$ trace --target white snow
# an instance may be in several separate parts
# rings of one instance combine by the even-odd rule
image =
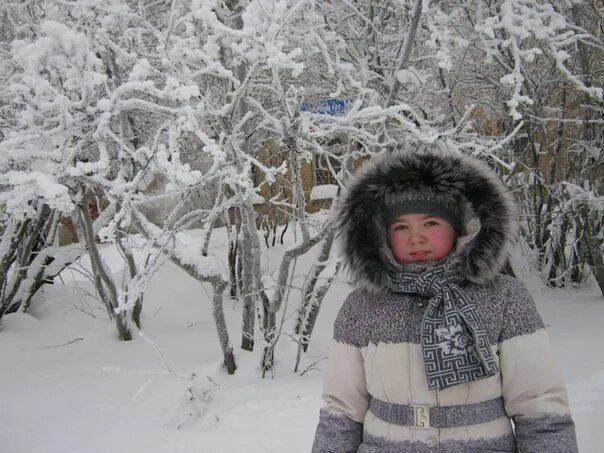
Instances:
[[[311,200],[319,200],[332,199],[336,197],[338,189],[338,185],[331,184],[327,184],[323,185],[313,186],[310,197]]]
[[[70,212],[75,208],[69,196],[67,187],[54,181],[51,176],[42,173],[37,171],[31,171],[26,174],[14,171],[9,171],[0,176],[0,184],[4,184],[14,187],[13,191],[4,191],[0,192],[0,203],[4,205],[7,212],[11,213],[18,214],[31,208],[25,200],[32,199],[38,199],[44,203],[65,213]]]
[[[418,84],[418,79],[416,75],[411,71],[406,69],[402,69],[396,72],[396,77],[399,82],[403,85],[404,85],[412,83]]]
[[[61,274],[62,280],[44,289],[35,300],[29,314],[6,315],[0,334],[0,355],[4,360],[0,372],[0,450],[5,453],[89,453],[121,451],[148,453],[173,452],[185,453],[258,452],[309,452],[321,402],[322,371],[335,316],[350,287],[340,278],[329,291],[321,311],[308,353],[304,358],[301,370],[310,369],[301,376],[293,372],[296,344],[284,341],[278,345],[274,378],[261,379],[259,351],[251,353],[238,349],[241,306],[226,298],[225,311],[238,366],[237,374],[230,376],[220,367],[221,357],[208,295],[209,290],[168,262],[155,278],[145,296],[142,333],[129,343],[117,340],[115,327],[100,304],[88,295],[93,288],[86,276],[88,266],[86,256]],[[578,291],[540,289],[535,278],[528,282],[551,336],[556,361],[566,377],[581,453],[601,452],[599,430],[604,422],[604,353],[601,338],[604,303],[595,286]],[[123,271],[117,264],[123,262],[112,244],[100,245],[103,258],[116,276]],[[221,227],[214,232],[212,254],[225,257],[226,235]],[[295,273],[299,287],[315,256],[311,253],[299,259]],[[284,249],[271,248],[263,255],[268,266],[275,265]],[[298,308],[298,294],[293,291],[287,314]],[[200,233],[190,235],[192,251],[204,235]],[[292,247],[293,234],[287,233],[285,247]]]

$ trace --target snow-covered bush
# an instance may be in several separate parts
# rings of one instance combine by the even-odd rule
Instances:
[[[603,97],[595,73],[602,43],[583,6],[564,2],[455,0],[439,2],[404,0],[399,2],[284,0],[133,2],[122,0],[4,2],[0,93],[0,181],[4,228],[0,257],[7,276],[30,266],[40,250],[50,245],[54,229],[50,226],[41,247],[17,265],[16,237],[38,221],[72,215],[93,262],[96,288],[124,339],[130,337],[130,317],[139,327],[142,299],[151,274],[168,258],[195,278],[212,286],[215,318],[225,361],[232,373],[235,365],[222,309],[222,293],[229,282],[232,294],[243,300],[242,348],[251,350],[258,339],[263,349],[263,371],[272,370],[274,349],[287,327],[277,321],[295,290],[290,283],[298,257],[308,252],[318,255],[303,284],[293,334],[305,351],[322,301],[340,266],[333,252],[333,214],[311,217],[306,208],[310,198],[302,183],[301,168],[304,162],[319,162],[332,176],[334,194],[363,158],[404,144],[437,143],[445,149],[477,155],[498,169],[522,202],[525,243],[536,251],[549,282],[580,283],[597,265],[600,187],[593,184],[602,158],[597,151],[597,113]],[[262,188],[273,183],[285,189],[265,201],[269,209],[277,209],[299,234],[297,242],[283,253],[268,276],[254,204]],[[124,282],[115,280],[99,257],[97,239],[114,244],[121,249],[128,275]],[[212,229],[223,223],[229,232],[229,272],[224,272],[209,251]],[[188,250],[180,241],[180,231],[203,225],[206,233],[201,250]],[[136,266],[128,236],[135,229],[143,235],[144,266]],[[95,196],[103,210],[95,221],[89,209]],[[161,194],[148,189],[152,180],[162,180]],[[581,165],[573,170],[569,156],[581,156]],[[570,195],[570,186],[582,187],[582,196]],[[160,204],[166,212],[157,217],[153,211]],[[590,161],[593,172],[580,171]],[[266,160],[272,146],[279,150]],[[24,26],[19,17],[30,17]]]

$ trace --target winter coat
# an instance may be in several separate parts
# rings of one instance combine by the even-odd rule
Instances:
[[[339,225],[345,260],[357,288],[345,300],[336,319],[324,380],[324,402],[312,449],[313,453],[372,452],[474,452],[572,453],[577,451],[575,432],[564,383],[554,366],[547,332],[529,293],[517,279],[499,274],[507,258],[515,235],[514,207],[511,198],[495,175],[478,161],[454,153],[424,149],[419,152],[391,154],[372,159],[348,186],[341,203]],[[489,341],[501,371],[494,376],[437,390],[428,389],[421,347],[422,315],[429,301],[419,296],[388,291],[392,262],[382,214],[384,195],[391,190],[396,190],[420,180],[442,191],[457,191],[469,201],[467,227],[471,233],[458,241],[458,247],[467,247],[465,270],[468,281],[464,289],[487,328]],[[385,421],[369,409],[372,399],[404,405],[461,406],[488,401],[503,397],[505,415],[487,422],[445,428],[406,426]]]

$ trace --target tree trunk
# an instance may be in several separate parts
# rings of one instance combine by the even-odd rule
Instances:
[[[89,254],[91,262],[96,290],[100,297],[103,301],[111,317],[114,317],[120,339],[127,341],[132,339],[127,323],[126,313],[116,313],[115,311],[118,307],[118,299],[116,286],[103,263],[96,245],[96,240],[89,211],[89,199],[86,192],[86,188],[82,187],[80,190],[81,199],[77,206],[79,220]]]
[[[229,246],[228,253],[229,282],[230,290],[230,297],[233,299],[237,299],[240,295],[241,285],[239,279],[240,274],[237,269],[238,257],[238,251],[237,232],[234,233],[230,221],[228,212],[224,214],[225,229],[226,228]]]
[[[11,292],[10,287],[9,271],[17,258],[19,247],[25,240],[31,219],[27,219],[22,222],[16,222],[15,219],[10,219],[7,227],[3,233],[0,243],[0,320],[12,305],[12,297],[9,296]]]
[[[228,374],[234,374],[237,369],[234,356],[228,333],[224,312],[223,301],[223,293],[228,283],[219,278],[214,278],[209,281],[211,282],[213,289],[213,298],[212,302],[213,310],[212,310],[221,349],[223,353],[225,367],[226,367]]]
[[[589,264],[602,294],[604,297],[604,257],[602,253],[602,249],[598,237],[598,233],[601,232],[601,222],[594,215],[590,215],[585,208],[583,211],[585,222],[585,233],[588,251],[589,253]]]
[[[124,237],[122,233],[118,233],[116,243],[122,254],[125,259],[129,274],[129,280],[132,281],[138,273],[136,263],[131,248],[124,244]],[[142,311],[143,298],[142,293],[134,303],[131,315],[134,323],[140,330],[141,326],[140,316]]]
[[[218,208],[222,202],[224,197],[224,187],[221,181],[219,191],[215,200],[213,208],[214,213],[206,224],[208,228],[204,240],[201,252],[203,256],[207,256],[212,233],[215,227],[217,221],[220,215]]]
[[[52,283],[52,279],[49,279],[46,270],[47,266],[55,260],[55,256],[44,253],[47,249],[51,247],[54,241],[58,227],[60,214],[57,210],[53,210],[49,216],[42,232],[41,233],[43,238],[41,246],[27,270],[27,277],[22,291],[20,304],[21,304],[20,310],[25,313],[30,305],[33,297],[40,288],[46,283]]]
[[[408,67],[409,62],[416,37],[417,30],[421,16],[423,0],[417,0],[414,8],[412,20],[410,28],[405,40],[403,53],[396,72]],[[385,103],[385,107],[391,106],[399,91],[400,87],[400,83],[395,73],[394,76],[394,81]]]
[[[266,294],[262,293],[261,297],[262,305],[262,318],[263,323],[264,343],[262,366],[262,377],[264,379],[267,371],[272,371],[274,360],[274,348],[276,344],[277,337],[276,326],[276,313],[271,308],[270,302]]]
[[[242,349],[249,351],[253,351],[254,345],[256,300],[255,294],[252,249],[251,240],[249,230],[245,220],[243,220],[242,207],[238,208],[242,218],[243,238],[239,239],[238,243],[239,247],[238,253],[242,271],[242,297],[243,301],[242,320],[242,334],[241,345]]]
[[[42,205],[38,210],[37,216],[28,223],[28,227],[24,230],[24,234],[18,244],[14,258],[15,260],[15,267],[11,277],[6,284],[3,299],[8,306],[7,313],[17,312],[21,304],[20,290],[23,283],[26,278],[30,263],[34,261],[35,257],[44,246],[46,237],[42,237],[46,228],[45,225],[49,222],[50,208],[46,205]]]
[[[309,306],[313,300],[314,291],[320,275],[326,267],[334,240],[336,230],[332,229],[323,242],[317,261],[312,265],[302,291],[302,303],[298,313],[298,319],[295,328],[295,334],[304,339],[301,343],[305,353],[306,352],[310,336],[314,327],[314,324],[320,308],[319,304],[310,308]]]

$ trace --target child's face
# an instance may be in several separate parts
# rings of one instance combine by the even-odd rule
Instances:
[[[425,214],[407,214],[399,216],[388,228],[388,239],[393,255],[399,262],[408,263],[424,261],[437,261],[447,256],[452,250],[455,244],[456,234],[452,226],[441,218]]]

